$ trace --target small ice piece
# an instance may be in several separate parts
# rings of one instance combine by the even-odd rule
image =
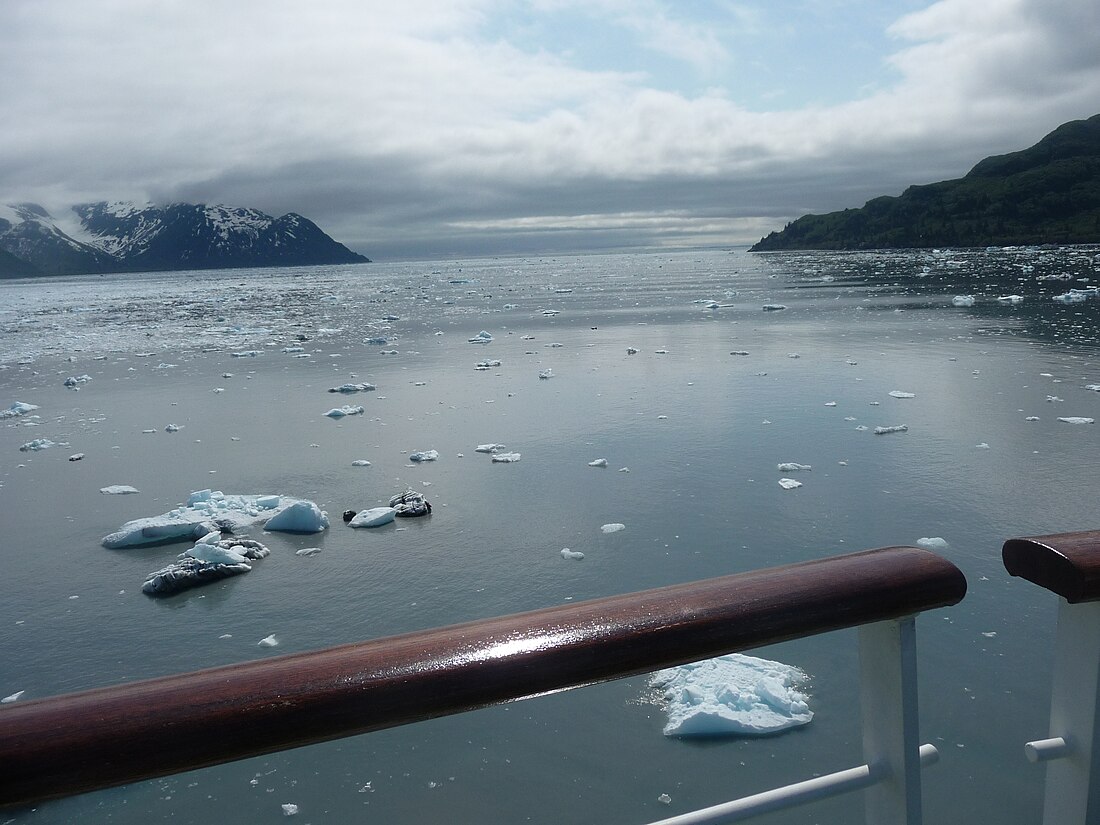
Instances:
[[[487,344],[493,341],[493,335],[483,329],[475,336],[468,339],[468,343]]]
[[[72,455],[67,459],[71,462],[82,461],[86,454],[83,453],[77,453]]]
[[[1057,396],[1051,395],[1046,396],[1046,401],[1053,403],[1061,402],[1065,400]]]
[[[803,486],[802,482],[789,478],[780,478],[778,481],[779,486],[786,490],[794,489]]]
[[[108,485],[108,486],[100,488],[100,493],[108,495],[121,495],[138,494],[140,491],[134,487],[129,485]]]
[[[375,507],[357,513],[348,523],[350,527],[357,528],[369,528],[381,526],[394,521],[396,514],[395,508],[391,507]]]
[[[625,524],[619,523],[609,523],[601,526],[601,531],[606,534],[609,534],[625,530]]]
[[[272,634],[265,637],[258,642],[258,646],[269,647],[275,647],[279,645],[279,641],[274,634]]]
[[[487,359],[480,361],[475,365],[475,369],[480,370],[487,370],[491,368],[502,367],[502,362],[498,359]]]
[[[287,816],[291,816],[296,815],[299,811],[299,806],[293,803],[286,803],[281,805],[283,813]]]
[[[670,795],[666,793],[663,793],[658,796],[657,800],[659,803],[667,805],[671,803],[672,799]]]
[[[12,703],[19,700],[24,694],[26,690],[19,690],[19,691],[4,697],[0,700],[0,704],[7,704]]]
[[[22,452],[35,452],[53,447],[56,443],[47,438],[39,438],[23,444],[18,448]]]
[[[395,511],[395,516],[401,518],[420,517],[430,515],[432,511],[431,505],[420,492],[407,488],[404,492],[392,496],[388,503]]]
[[[1084,386],[1084,389],[1096,392],[1100,392],[1100,384],[1089,384]]]
[[[361,467],[366,467],[371,466],[371,462],[368,460],[362,459],[352,460],[351,464],[352,466]]]
[[[262,354],[262,351],[258,350],[246,350],[248,351],[243,351],[231,353],[231,356],[235,358],[245,358],[256,357]]]
[[[1094,418],[1088,417],[1069,416],[1067,417],[1060,417],[1056,420],[1070,424],[1094,424]]]
[[[345,405],[339,408],[334,408],[327,411],[324,415],[331,418],[336,419],[348,416],[364,414],[365,410],[363,406],[357,406]]]
[[[553,377],[553,373],[552,369],[548,368],[539,372],[538,376],[540,380],[547,380]]]
[[[172,433],[179,432],[181,428],[180,426],[173,424],[168,424],[165,428],[165,432]]]
[[[908,425],[896,425],[894,426],[879,426],[874,428],[874,434],[879,435],[902,432],[908,432]]]
[[[314,533],[322,531],[330,525],[327,515],[312,501],[300,500],[294,502],[283,508],[264,523],[264,530],[299,533]]]
[[[296,556],[306,557],[315,555],[321,552],[321,547],[307,547],[299,549],[295,553]]]
[[[943,537],[922,537],[916,541],[916,544],[921,547],[927,549],[943,549],[948,547],[948,543]]]
[[[1025,416],[1025,421],[1037,421],[1041,420],[1039,416],[1027,416],[1026,418]]]
[[[588,466],[595,467],[608,467],[608,461],[604,458],[600,458],[592,461],[588,462]]]
[[[518,452],[504,452],[502,453],[496,453],[492,455],[491,460],[494,463],[514,463],[521,460],[521,454]]]
[[[788,306],[781,304],[766,304],[762,306],[762,311],[779,311],[786,310]]]
[[[663,731],[666,736],[697,737],[769,734],[810,722],[814,716],[807,703],[807,696],[797,688],[808,678],[801,669],[781,663],[739,654],[729,655],[659,671],[651,677],[650,684],[663,692],[668,719]]]
[[[838,402],[834,401],[828,401],[830,402],[825,402],[824,406],[829,407],[836,407]]]
[[[976,445],[975,444],[975,448],[980,449],[990,449],[990,445],[985,442],[983,442]]]
[[[975,303],[975,299],[973,295],[957,295],[952,298],[952,305],[958,307],[972,307]]]
[[[375,385],[368,383],[346,383],[337,387],[329,388],[328,393],[354,394],[353,393],[373,391],[376,389]]]
[[[0,411],[0,420],[22,416],[34,410],[39,409],[38,405],[31,404],[23,402],[16,401],[7,409]]]
[[[735,350],[730,352],[730,355],[741,356],[748,356],[750,352],[743,350]]]
[[[808,471],[812,469],[811,465],[791,462],[777,464],[777,470],[781,472]]]
[[[575,551],[568,548],[563,548],[561,551],[562,558],[569,560],[581,560],[585,557],[583,552]]]
[[[277,495],[262,495],[255,497],[254,502],[256,507],[262,509],[273,509],[278,507],[281,502],[281,497]]]
[[[418,451],[414,452],[409,455],[409,460],[415,463],[434,461],[438,459],[439,455],[438,451],[434,449],[423,451]]]
[[[90,382],[93,378],[89,375],[85,374],[78,376],[71,376],[65,379],[64,386],[74,388],[80,384]]]
[[[1019,304],[1024,302],[1024,297],[1019,295],[1000,296],[996,299],[999,303],[1010,304]]]
[[[497,443],[487,443],[487,444],[476,445],[475,452],[492,454],[500,452],[506,449],[506,445]]]
[[[638,349],[632,346],[628,347],[627,347],[626,351],[628,355],[633,355],[638,353],[639,351]]]
[[[888,393],[888,395],[894,398],[899,399],[914,398],[916,393],[902,391],[898,390],[893,390]]]

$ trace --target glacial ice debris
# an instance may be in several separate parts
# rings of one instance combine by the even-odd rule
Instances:
[[[552,369],[548,368],[539,372],[538,376],[540,380],[547,380],[553,377],[553,373]]]
[[[360,392],[367,392],[376,390],[376,385],[364,382],[362,383],[346,383],[339,386],[327,389],[329,393],[353,394]]]
[[[812,469],[811,465],[792,462],[777,463],[777,470],[781,472],[808,471]]]
[[[588,466],[593,467],[608,467],[608,462],[606,458],[599,458],[592,461],[588,462]]]
[[[276,495],[248,495],[228,494],[207,489],[191,493],[186,504],[161,515],[136,519],[125,523],[119,530],[103,538],[102,545],[112,549],[141,546],[185,540],[196,540],[214,531],[233,534],[254,526],[262,526],[266,529],[293,532],[318,532],[328,526],[327,516],[311,501]],[[271,520],[289,510],[293,511],[281,519]]]
[[[785,490],[795,489],[803,486],[802,482],[789,478],[780,478],[777,483]]]
[[[50,448],[55,446],[55,442],[47,438],[39,438],[23,444],[18,448],[22,452],[35,452]]]
[[[767,304],[762,306],[762,310],[767,312],[776,311],[782,311],[787,309],[786,305],[775,303]]]
[[[485,344],[491,343],[494,339],[492,334],[482,329],[476,336],[468,339],[468,343]]]
[[[357,513],[348,521],[348,525],[353,528],[371,528],[380,526],[392,522],[396,515],[396,510],[392,507],[374,507]]]
[[[808,698],[799,688],[807,679],[805,672],[790,665],[740,654],[729,655],[659,671],[650,678],[650,685],[663,691],[668,721],[663,731],[666,736],[697,737],[770,734],[811,722],[813,714],[808,705]]]
[[[492,463],[514,463],[521,460],[521,453],[517,452],[502,452],[498,453],[494,453],[491,458]]]
[[[585,555],[583,552],[578,551],[574,551],[569,548],[562,548],[561,553],[562,558],[568,560],[580,560],[584,559]]]
[[[952,298],[952,305],[958,307],[972,307],[975,303],[975,299],[973,295],[957,295]]]
[[[141,491],[134,487],[129,485],[109,485],[104,487],[100,488],[100,493],[108,495],[120,495],[137,494]]]
[[[92,377],[88,374],[84,374],[79,376],[70,376],[64,380],[64,386],[72,388],[78,388],[78,385],[92,381]]]
[[[1012,294],[1014,295],[1001,296],[996,299],[999,303],[1015,305],[1023,303],[1025,299],[1023,296]]]
[[[194,546],[180,555],[177,561],[148,575],[141,588],[144,593],[155,596],[167,595],[224,578],[249,572],[252,568],[249,562],[266,557],[270,551],[259,542],[242,537],[222,539],[219,532],[213,531],[198,540]]]
[[[346,416],[361,415],[365,413],[365,408],[360,405],[355,406],[349,405],[344,405],[340,407],[331,409],[324,413],[324,416],[335,419],[338,419]]]
[[[0,704],[9,704],[19,700],[25,693],[25,690],[19,690],[19,691],[4,697],[0,700]]]
[[[497,359],[485,359],[478,362],[475,366],[475,370],[481,371],[485,371],[492,368],[500,367],[502,364],[501,360]]]
[[[1059,417],[1058,420],[1065,423],[1072,424],[1094,424],[1095,419],[1090,417],[1069,416],[1065,417]]]
[[[418,451],[412,452],[409,456],[409,460],[415,463],[435,461],[439,458],[438,450],[432,449],[424,451]]]
[[[873,429],[874,434],[879,435],[902,432],[908,432],[908,425],[896,425],[894,426],[878,426]]]
[[[601,526],[601,533],[608,534],[615,533],[626,529],[625,524],[619,523],[609,523]]]
[[[921,547],[927,549],[943,549],[948,547],[948,543],[943,537],[922,537],[916,541],[916,544]]]
[[[506,449],[506,445],[497,443],[488,443],[484,444],[476,445],[475,452],[493,454],[504,451]]]
[[[893,390],[888,393],[888,395],[894,398],[899,399],[905,399],[912,398],[916,397],[915,393],[897,390]]]
[[[23,416],[27,413],[40,408],[37,405],[16,401],[8,408],[4,410],[0,410],[0,420]]]
[[[279,645],[279,641],[275,635],[271,634],[260,640],[257,644],[258,646],[267,647],[275,647]]]
[[[431,504],[427,501],[421,493],[408,488],[405,492],[392,496],[389,502],[389,506],[394,509],[396,517],[402,518],[419,517],[431,514],[432,510]]]

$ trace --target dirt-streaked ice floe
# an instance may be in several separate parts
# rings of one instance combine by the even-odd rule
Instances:
[[[908,425],[896,425],[894,426],[879,426],[874,428],[874,434],[879,435],[903,432],[908,432]]]
[[[148,575],[141,590],[148,595],[157,596],[169,595],[180,591],[251,571],[250,561],[261,559],[270,554],[268,548],[258,542],[243,538],[222,539],[219,532],[214,531],[199,539],[195,546],[181,554],[178,561]]]
[[[663,731],[666,736],[697,737],[769,734],[810,722],[814,716],[807,703],[808,697],[797,688],[807,680],[806,672],[790,665],[740,654],[729,655],[659,671],[650,678],[650,685],[662,690],[667,706],[668,721]]]

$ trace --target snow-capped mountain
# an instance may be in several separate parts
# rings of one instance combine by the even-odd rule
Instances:
[[[165,206],[125,202],[100,202],[75,206],[65,220],[56,220],[34,203],[0,207],[0,249],[45,274],[81,274],[126,271],[145,271],[353,263],[369,261],[330,238],[311,221],[292,212],[277,219],[254,209],[176,203]],[[0,256],[0,275],[28,274],[11,270]]]

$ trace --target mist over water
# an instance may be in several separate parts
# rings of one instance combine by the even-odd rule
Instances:
[[[0,410],[20,400],[40,408],[0,422],[0,521],[3,525],[0,696],[26,691],[18,701],[871,548],[941,536],[970,585],[963,603],[918,618],[921,736],[941,749],[941,762],[923,774],[927,821],[1034,822],[1041,808],[1042,770],[1023,759],[1022,743],[1046,735],[1056,597],[1005,574],[999,548],[1008,537],[1094,528],[1096,425],[1066,424],[1059,417],[1099,417],[1100,300],[1061,304],[1052,297],[1100,278],[1096,249],[874,254],[675,252],[0,282]],[[644,822],[861,763],[855,632],[840,632],[756,651],[807,671],[813,723],[774,737],[692,742],[661,736],[665,712],[640,677],[3,813],[0,823],[269,822],[294,802],[301,822]],[[246,574],[161,600],[143,595],[140,583],[190,544],[108,551],[99,541],[129,519],[164,513],[203,489],[311,498],[329,513],[333,526],[318,535],[252,533],[273,551]],[[376,530],[350,530],[339,514],[379,505],[407,487],[422,491],[434,514]],[[771,817],[769,822],[850,822],[863,810],[858,795]],[[523,455],[515,464],[494,464],[474,447],[493,441]],[[371,382],[377,390],[346,397],[326,390],[348,382]],[[364,405],[365,414],[332,420],[323,413],[346,403]],[[410,452],[438,449],[438,461],[412,465]],[[57,445],[36,453],[18,448],[40,437]],[[133,485],[136,495],[102,495],[111,484]],[[785,461],[811,465],[812,471],[779,472]],[[901,425],[908,431],[876,436],[873,428]],[[973,307],[952,306],[959,294],[974,295]],[[787,475],[803,485],[786,491],[777,482]],[[490,344],[467,343],[484,329]],[[274,633],[278,648],[256,645]]]

